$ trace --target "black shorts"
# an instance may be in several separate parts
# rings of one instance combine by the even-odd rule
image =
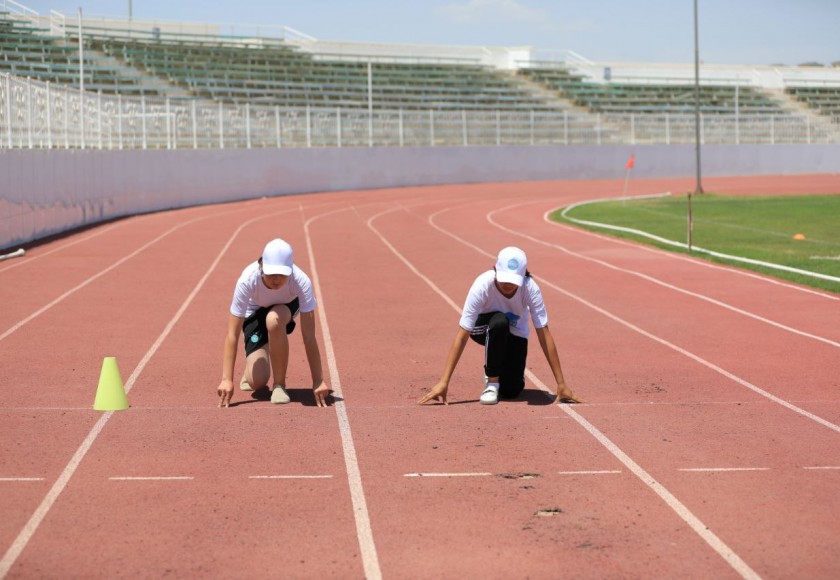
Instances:
[[[243,335],[246,357],[263,346],[268,342],[268,334],[266,324],[266,318],[269,312],[274,306],[260,308],[244,321],[243,328]],[[290,310],[292,318],[286,327],[286,335],[291,334],[297,325],[294,319],[299,309],[299,301],[296,297],[292,302],[285,304]]]

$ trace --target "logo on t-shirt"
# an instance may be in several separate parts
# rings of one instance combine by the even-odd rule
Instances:
[[[520,318],[521,317],[511,312],[507,312],[504,316],[508,319],[510,327],[511,326],[515,326],[517,325]],[[514,261],[516,260],[511,260]]]

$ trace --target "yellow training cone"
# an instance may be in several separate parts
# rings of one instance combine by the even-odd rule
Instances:
[[[801,233],[798,233],[793,236],[794,241],[795,240],[803,240],[805,239],[805,235]]]
[[[96,410],[105,411],[127,410],[129,405],[115,357],[105,357],[103,362],[97,391],[93,408]]]

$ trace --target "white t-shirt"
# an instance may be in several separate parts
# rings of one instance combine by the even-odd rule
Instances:
[[[309,277],[297,266],[293,265],[292,272],[284,286],[277,290],[273,290],[266,287],[261,278],[259,263],[255,261],[246,268],[237,281],[230,310],[231,314],[238,317],[247,318],[260,308],[289,303],[299,298],[299,312],[312,312],[316,306],[316,302]]]
[[[528,318],[529,314],[535,328],[542,328],[548,325],[548,318],[540,288],[536,282],[530,277],[526,277],[524,283],[511,298],[506,298],[495,285],[495,270],[490,270],[478,276],[471,287],[464,306],[459,324],[465,330],[471,332],[475,330],[477,317],[481,314],[498,311],[504,313],[510,322],[510,328],[511,334],[528,339],[529,331]]]

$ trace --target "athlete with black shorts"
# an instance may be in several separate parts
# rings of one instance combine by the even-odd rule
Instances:
[[[222,379],[217,390],[221,407],[229,406],[234,390],[233,375],[240,333],[244,339],[246,366],[239,388],[244,391],[254,391],[255,398],[270,394],[271,403],[281,404],[291,402],[286,390],[286,376],[289,358],[288,336],[297,328],[296,318],[300,315],[301,331],[312,378],[312,386],[317,406],[326,406],[330,389],[323,380],[320,350],[316,339],[314,313],[316,303],[309,276],[294,264],[292,247],[282,239],[274,239],[266,245],[260,258],[246,267],[237,281],[232,301],[223,355]]]

